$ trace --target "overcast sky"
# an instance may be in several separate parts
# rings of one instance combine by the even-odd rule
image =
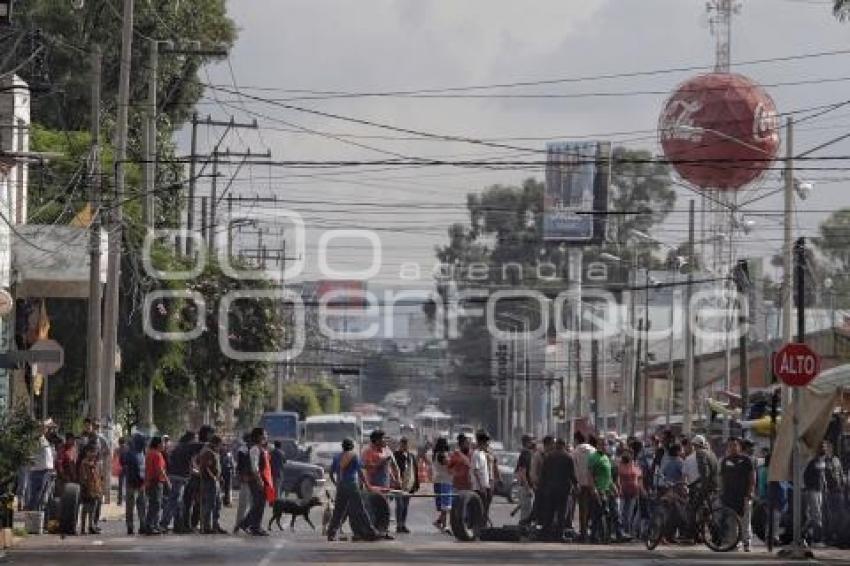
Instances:
[[[210,82],[232,87],[234,79],[244,93],[272,98],[293,97],[296,93],[262,89],[330,91],[388,91],[541,80],[714,64],[714,40],[709,32],[704,0],[260,0],[241,0],[228,3],[241,32],[229,62],[209,68]],[[316,240],[326,228],[376,228],[383,247],[382,283],[395,283],[402,262],[418,262],[430,269],[435,246],[444,243],[448,224],[466,219],[465,195],[494,183],[515,183],[533,173],[432,167],[387,171],[308,171],[256,166],[243,171],[232,187],[236,195],[273,194],[295,202],[290,207],[303,215],[308,228],[305,278],[317,278]],[[542,139],[505,141],[514,146],[542,148],[546,138],[568,140],[587,135],[659,153],[654,129],[665,94],[549,99],[416,98],[353,98],[295,101],[295,105],[414,130],[477,138],[533,137]],[[465,143],[401,139],[408,135],[263,104],[222,92],[214,102],[211,90],[199,111],[219,117],[258,118],[263,131],[230,136],[226,144],[235,150],[270,148],[276,160],[391,159],[387,153],[427,157],[535,159],[535,155]],[[850,25],[836,21],[826,0],[745,0],[733,26],[732,63],[780,56],[850,49]],[[821,84],[767,87],[782,112],[850,99],[849,54],[788,62],[732,67],[764,84],[830,78]],[[636,78],[554,84],[530,88],[480,91],[488,93],[619,93],[631,91],[669,92],[693,71]],[[807,176],[830,178],[817,184],[812,198],[800,204],[800,233],[811,234],[827,210],[850,205],[850,195],[839,171]],[[850,127],[850,106],[806,123],[795,134],[796,145],[801,151],[846,132]],[[780,250],[780,218],[759,216],[759,227],[738,251],[766,257]],[[337,269],[360,269],[371,260],[365,240],[335,243],[331,259]],[[676,244],[686,238],[685,206],[691,193],[683,191],[679,209],[655,236]],[[746,192],[751,197],[780,185],[774,173]],[[850,154],[850,141],[825,149],[824,154]],[[781,208],[781,196],[759,202],[758,210]],[[213,143],[213,134],[201,129],[201,146]],[[259,214],[273,216],[273,208],[266,207]]]

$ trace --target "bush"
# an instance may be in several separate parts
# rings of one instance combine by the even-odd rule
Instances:
[[[323,413],[330,414],[340,413],[340,393],[338,388],[332,384],[326,381],[321,381],[309,384],[315,392],[321,407]]]
[[[322,413],[322,407],[314,389],[309,384],[294,383],[284,384],[283,391],[283,410],[298,412],[301,420],[305,419],[306,417]]]
[[[41,430],[39,423],[22,407],[17,407],[0,421],[0,495],[14,492],[17,476],[18,468],[30,461],[37,446]]]

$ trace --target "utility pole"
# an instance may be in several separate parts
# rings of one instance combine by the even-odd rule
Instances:
[[[749,312],[749,289],[750,283],[748,266],[746,260],[738,260],[735,270],[735,281],[739,299],[739,314],[738,321],[739,343],[739,373],[740,391],[742,402],[742,420],[747,420],[749,412],[749,358],[748,352]]]
[[[143,139],[144,163],[142,168],[144,189],[143,208],[143,222],[148,233],[155,228],[155,209],[154,192],[156,169],[156,151],[157,128],[156,122],[157,112],[157,80],[159,49],[159,40],[153,39],[149,42],[149,60],[148,95],[146,105],[146,114],[142,120],[143,128]]]
[[[641,359],[642,343],[644,324],[644,318],[638,320],[638,332],[635,359],[634,375],[633,379],[632,404],[630,427],[630,435],[635,436],[637,425],[637,416],[639,412],[640,394],[640,385]]]
[[[157,80],[159,49],[159,40],[152,38],[149,42],[149,62],[148,93],[146,114],[143,119],[143,148],[144,152],[143,179],[144,192],[143,203],[143,220],[146,234],[152,234],[155,229],[155,191],[157,140]],[[140,409],[140,424],[144,430],[153,431],[154,396],[153,375],[146,376],[145,390]]]
[[[792,342],[792,292],[793,248],[792,236],[793,224],[794,186],[793,119],[789,115],[786,120],[786,156],[784,174],[784,211],[783,234],[783,271],[781,292],[782,306],[782,343],[786,344]],[[783,385],[782,406],[787,407],[790,400],[790,388]]]
[[[594,399],[594,424],[599,434],[603,433],[605,427],[601,423],[600,415],[604,414],[600,402],[601,396],[600,391],[599,368],[599,345],[595,334],[591,339],[591,377]]]
[[[194,220],[195,200],[197,176],[196,170],[197,156],[197,142],[198,116],[197,112],[193,112],[191,120],[192,127],[191,132],[190,155],[188,187],[187,218],[187,231],[189,235],[186,240],[186,254],[190,261],[193,259],[194,249],[194,239],[191,234],[194,226]]]
[[[89,191],[89,205],[92,216],[89,232],[90,277],[89,284],[87,338],[88,400],[88,416],[96,420],[101,420],[103,412],[103,381],[101,371],[101,278],[100,274],[101,268],[100,200],[101,196],[100,105],[102,67],[102,52],[99,45],[95,45],[90,56],[92,78],[91,101],[91,152],[92,166]]]
[[[691,315],[691,307],[693,287],[693,273],[695,269],[694,236],[695,224],[695,202],[692,198],[689,203],[688,256],[688,271],[685,298],[684,312],[685,316],[685,375],[683,409],[683,434],[688,437],[691,435],[695,369],[693,334]]]
[[[108,254],[108,274],[104,317],[105,321],[103,353],[104,377],[108,394],[105,399],[107,408],[106,417],[108,425],[107,439],[110,443],[112,439],[112,429],[115,419],[115,381],[117,350],[117,340],[119,317],[120,268],[123,233],[123,207],[127,153],[128,121],[128,111],[130,96],[130,78],[133,30],[134,0],[124,0],[123,10],[121,58],[120,62],[115,165],[116,182],[115,193],[115,205],[113,209]]]
[[[212,171],[211,190],[209,204],[208,240],[208,247],[210,256],[215,256],[215,244],[216,236],[215,231],[216,221],[216,217],[215,213],[217,197],[218,163],[218,152],[214,150],[212,157]]]
[[[202,240],[207,241],[207,231],[208,229],[206,219],[207,221],[207,205],[208,197],[204,196],[205,197],[201,197],[201,217],[200,232]]]
[[[793,543],[790,553],[790,558],[808,558],[813,556],[803,548],[802,533],[802,503],[803,465],[800,447],[799,413],[801,396],[799,387],[793,387],[791,393],[793,409],[793,444],[792,449],[793,481],[795,488],[793,492]],[[805,238],[799,238],[794,247],[797,305],[797,343],[804,343],[806,338],[805,319]]]

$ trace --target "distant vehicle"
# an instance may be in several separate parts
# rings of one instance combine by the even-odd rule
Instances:
[[[415,415],[414,422],[420,441],[430,440],[433,441],[437,438],[450,436],[452,417],[441,411],[435,406],[426,406],[421,412]]]
[[[469,424],[457,424],[452,426],[451,433],[452,438],[456,438],[461,433],[469,437],[474,438],[476,429],[473,425]]]
[[[495,451],[494,454],[498,464],[500,479],[496,483],[494,490],[495,494],[506,498],[510,504],[518,500],[519,486],[517,479],[515,477],[515,469],[519,456],[518,452]]]
[[[294,439],[278,439],[282,444],[281,448],[286,456],[283,472],[283,488],[284,494],[292,493],[301,501],[309,500],[317,490],[323,488],[326,482],[325,472],[321,466],[309,463],[310,451],[302,449]],[[233,486],[239,486],[239,477],[234,468]]]
[[[361,416],[362,430],[362,442],[368,442],[369,437],[374,430],[383,429],[384,419],[381,415],[374,414]]]
[[[299,427],[299,413],[290,411],[283,411],[279,412],[268,412],[264,413],[259,422],[259,426],[265,429],[270,442],[277,440],[297,440]]]
[[[355,443],[355,448],[359,453],[360,441],[362,434],[361,419],[359,415],[341,413],[311,416],[305,419],[302,426],[302,439],[304,444],[311,452],[311,462],[323,467],[326,471],[330,469],[333,457],[341,450],[341,443],[344,438],[351,438]]]

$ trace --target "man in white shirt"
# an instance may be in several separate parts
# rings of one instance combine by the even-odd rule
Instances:
[[[579,533],[581,538],[586,539],[588,535],[588,528],[594,489],[594,479],[590,469],[588,460],[591,454],[596,452],[595,448],[586,442],[584,435],[579,431],[575,431],[574,436],[575,448],[573,452],[576,478],[579,490],[578,500],[579,514]]]
[[[473,453],[471,470],[473,490],[477,492],[481,498],[484,505],[484,510],[485,522],[489,514],[489,507],[492,500],[492,486],[490,480],[491,474],[487,450],[490,439],[489,435],[485,431],[481,430],[476,433],[476,449]]]
[[[55,456],[54,449],[47,437],[56,425],[52,419],[47,419],[42,424],[42,433],[38,440],[38,446],[33,456],[33,462],[30,469],[28,483],[27,509],[36,511],[41,509],[46,500],[46,490],[51,487]]]

